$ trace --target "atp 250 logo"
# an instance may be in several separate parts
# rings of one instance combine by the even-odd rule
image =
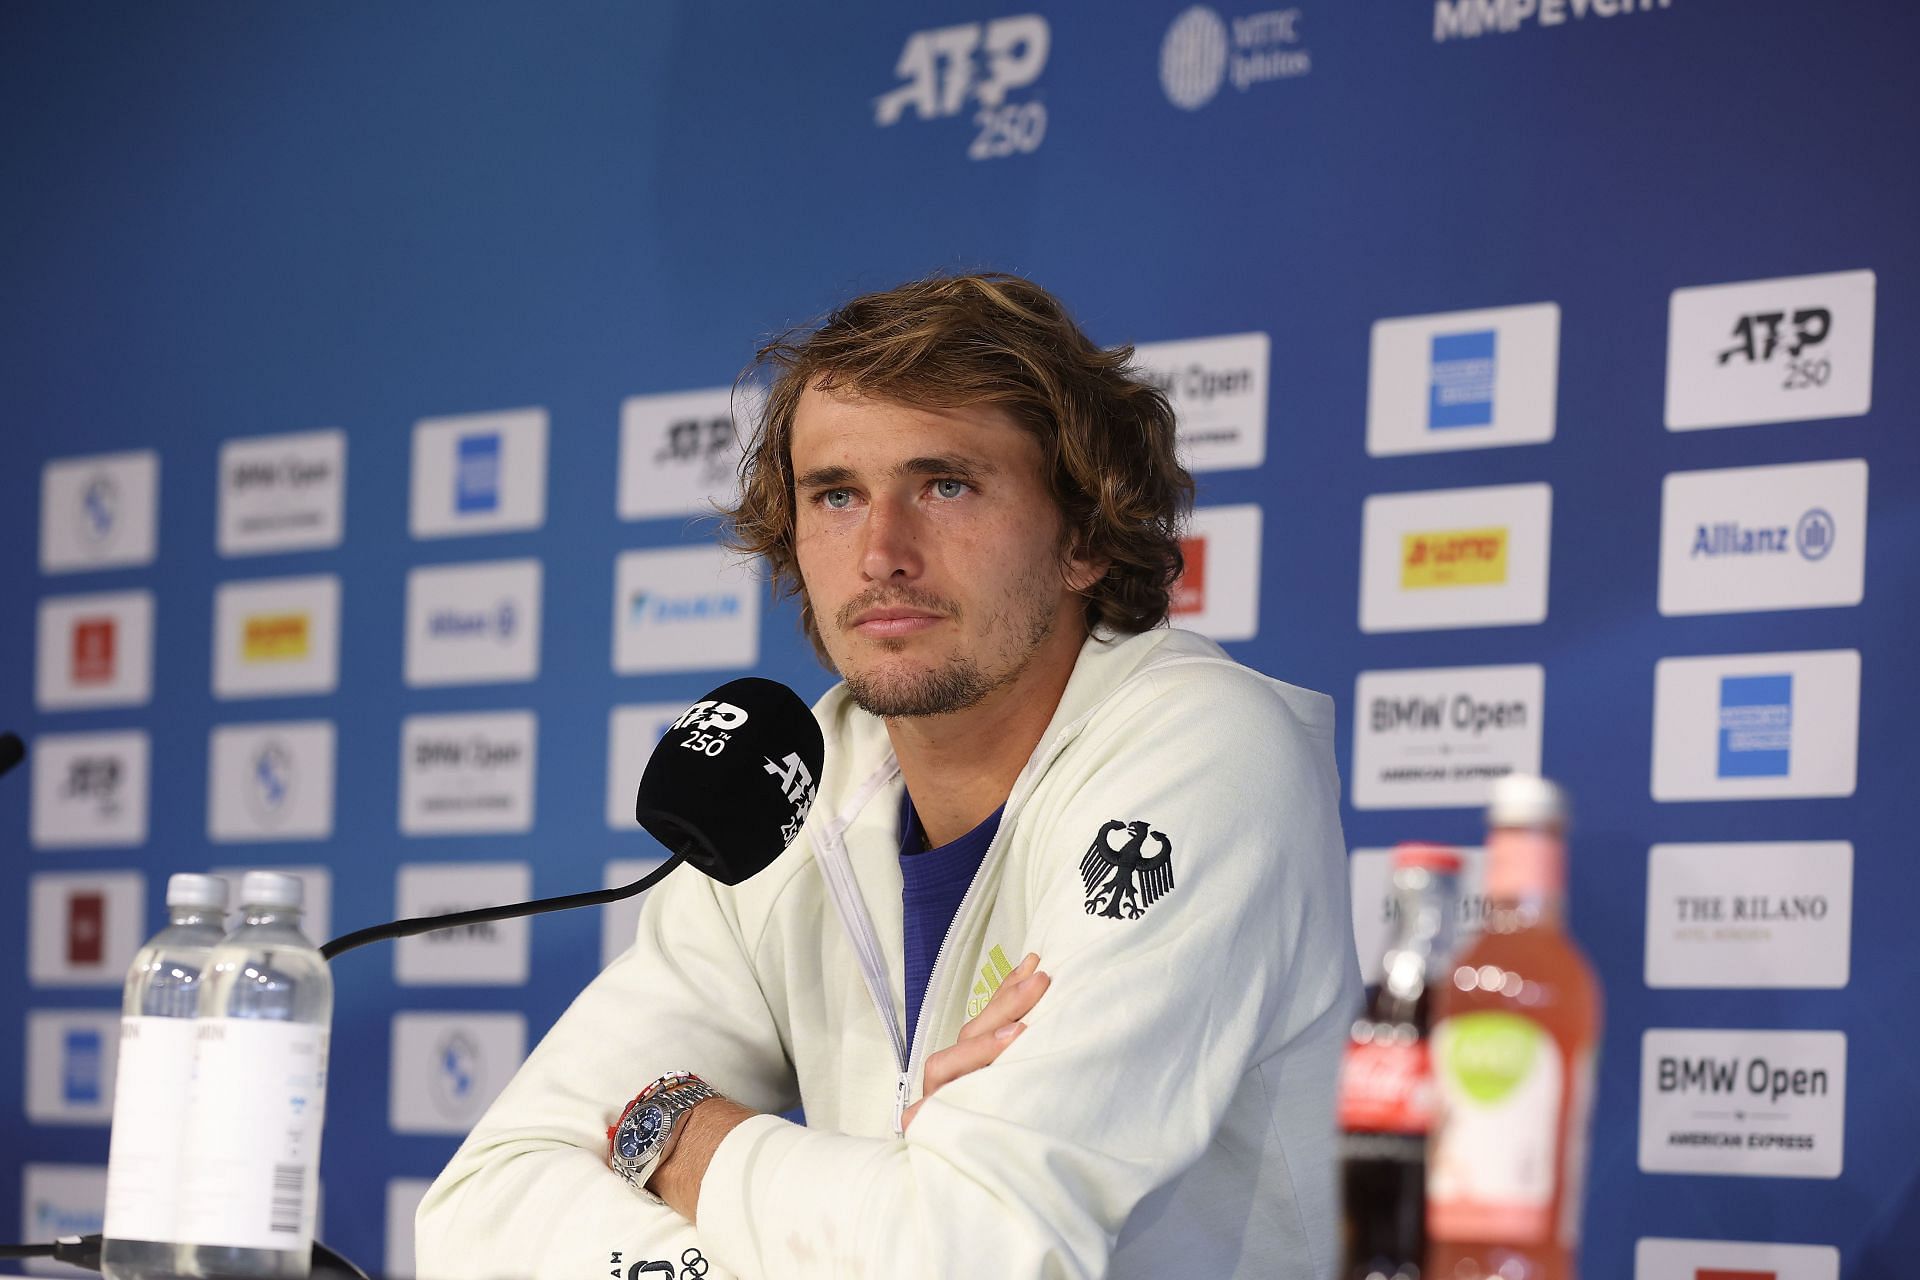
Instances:
[[[894,70],[904,83],[874,99],[875,125],[884,128],[897,124],[909,109],[923,121],[958,117],[972,103],[977,105],[971,120],[977,132],[967,152],[969,159],[986,160],[1036,151],[1044,138],[1048,121],[1045,105],[1036,99],[1009,101],[1010,94],[1032,87],[1044,71],[1050,50],[1050,27],[1042,15],[1028,14],[920,31],[908,37]]]

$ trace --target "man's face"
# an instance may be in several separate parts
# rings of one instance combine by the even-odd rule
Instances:
[[[825,649],[859,706],[885,717],[933,715],[962,710],[1020,682],[1038,654],[1078,648],[1085,631],[1079,595],[1099,575],[1084,562],[1065,557],[1062,517],[1042,478],[1039,442],[997,407],[929,409],[809,388],[797,404],[790,444],[796,492],[796,549],[802,578]]]

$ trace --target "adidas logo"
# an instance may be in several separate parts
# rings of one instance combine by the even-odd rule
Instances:
[[[989,950],[987,963],[982,965],[980,971],[981,979],[974,984],[966,1015],[970,1020],[982,1011],[1013,969],[1000,946],[996,945]]]

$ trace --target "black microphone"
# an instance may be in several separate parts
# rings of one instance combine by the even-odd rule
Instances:
[[[637,792],[637,822],[673,854],[665,864],[627,886],[436,916],[413,918],[365,928],[331,940],[319,949],[326,960],[375,941],[621,900],[646,890],[684,860],[723,885],[736,885],[771,864],[796,837],[815,798],[825,752],[822,731],[807,705],[785,685],[758,677],[742,677],[717,688],[675,720],[652,753]]]
[[[0,775],[4,775],[24,759],[26,751],[23,741],[17,733],[10,732],[0,733]]]

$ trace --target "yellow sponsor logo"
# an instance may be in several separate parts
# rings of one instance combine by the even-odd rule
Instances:
[[[306,612],[250,615],[245,619],[243,633],[243,658],[249,662],[268,662],[298,660],[308,656],[310,645],[310,618]]]
[[[1000,946],[995,944],[989,951],[987,961],[980,969],[981,979],[974,984],[967,1009],[967,1017],[970,1019],[979,1015],[1013,969]]]
[[[1403,590],[1502,584],[1507,581],[1509,528],[1503,527],[1419,532],[1402,535],[1400,586]]]

